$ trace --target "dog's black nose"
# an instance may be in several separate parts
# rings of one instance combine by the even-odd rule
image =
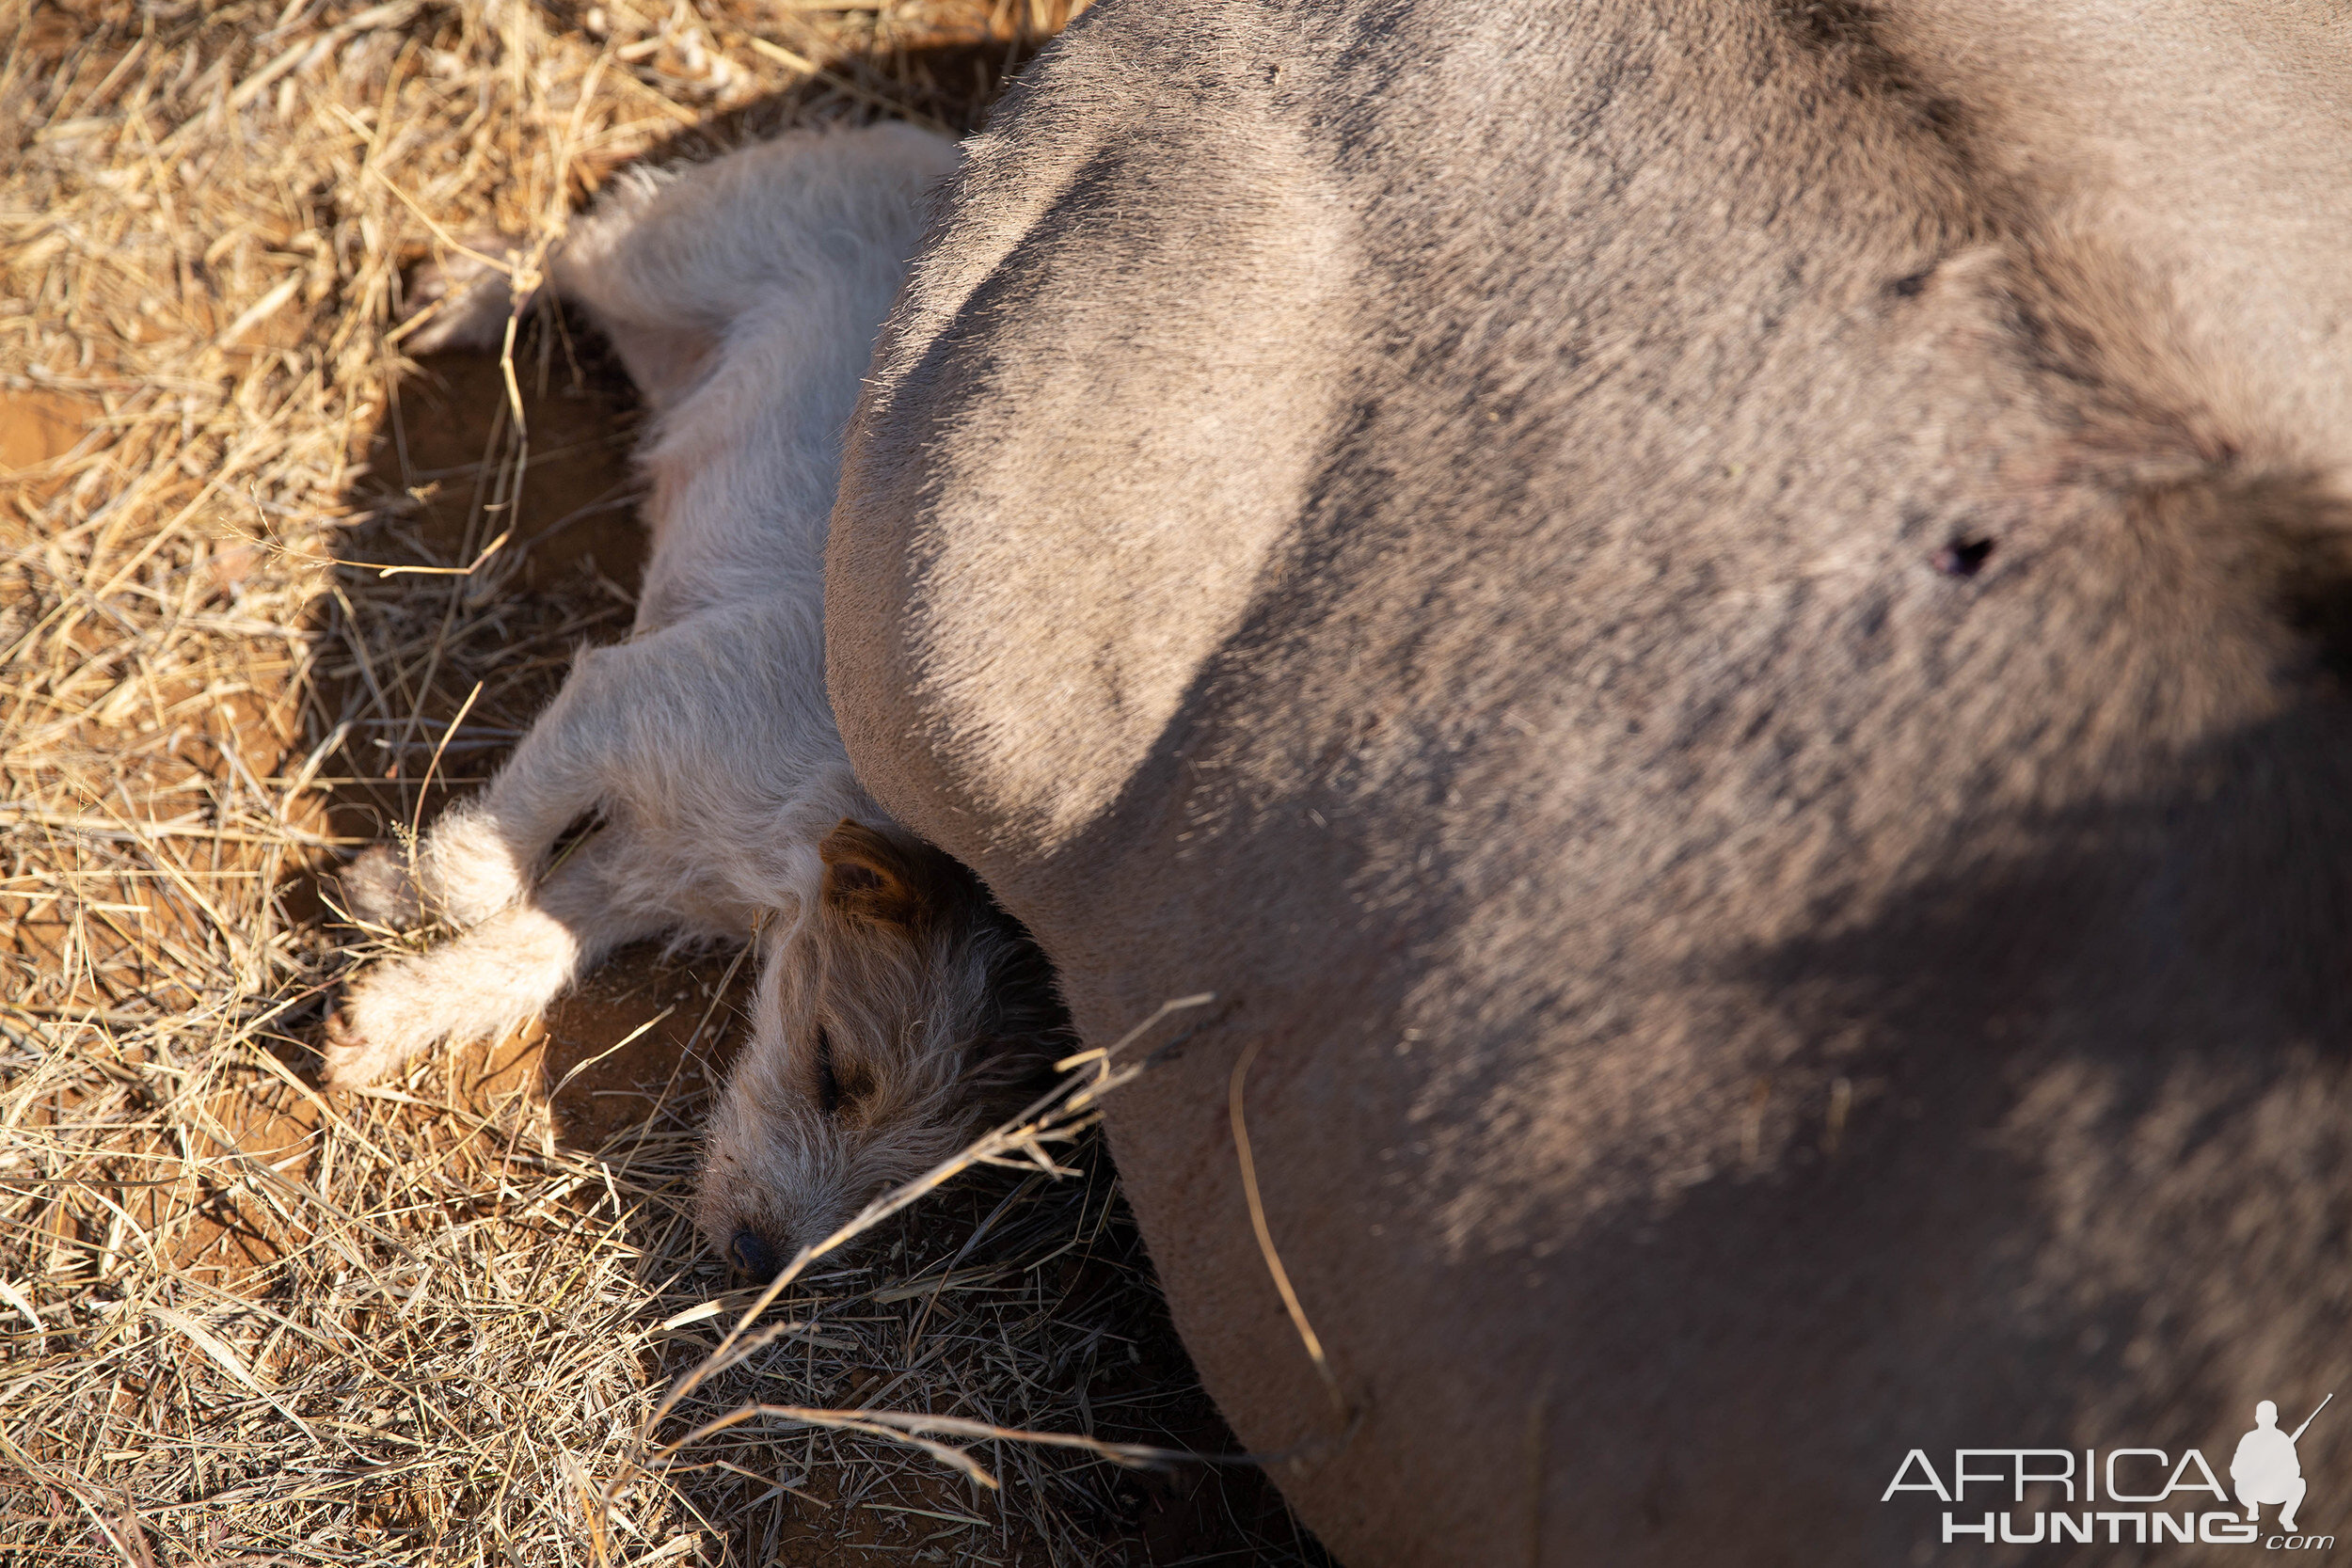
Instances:
[[[729,1243],[728,1253],[731,1262],[743,1274],[763,1282],[772,1279],[781,1267],[773,1249],[755,1231],[746,1228],[736,1231]]]

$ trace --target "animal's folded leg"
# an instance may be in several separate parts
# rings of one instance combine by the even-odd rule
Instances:
[[[330,1028],[325,1076],[339,1087],[371,1083],[396,1069],[412,1057],[443,1042],[490,1038],[529,1022],[605,955],[622,943],[655,934],[673,922],[664,912],[616,897],[612,871],[630,851],[615,832],[590,844],[556,870],[530,900],[500,911],[462,935],[432,951],[378,966],[353,986]]]

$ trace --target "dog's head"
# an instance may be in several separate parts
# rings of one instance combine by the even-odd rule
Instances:
[[[696,1219],[705,1237],[739,1274],[766,1280],[804,1246],[829,1236],[880,1193],[917,1176],[956,1153],[1011,1089],[1073,1047],[1049,964],[1028,936],[954,860],[909,836],[845,820],[820,843],[823,875],[818,904],[766,956],[752,1033],[709,1126]]]

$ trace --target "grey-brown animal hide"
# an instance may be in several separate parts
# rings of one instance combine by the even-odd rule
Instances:
[[[2200,1449],[2217,1470],[2263,1397],[2298,1415],[2352,1380],[2352,1096],[2344,1053],[2352,1008],[2352,31],[2322,4],[1434,0],[1105,0],[1041,60],[977,145],[880,350],[828,557],[830,682],[853,762],[891,813],[974,866],[1054,958],[1087,1042],[1104,1045],[1167,998],[1213,990],[1214,1012],[1109,1109],[1115,1152],[1187,1345],[1250,1449],[1308,1448],[1276,1474],[1308,1523],[1350,1564],[1899,1563],[1940,1533],[1933,1497],[1880,1498],[1908,1450],[1979,1447]],[[1252,1240],[1227,1115],[1228,1074],[1256,1042],[1247,1106],[1270,1230],[1361,1424],[1345,1442]],[[2305,1436],[2306,1527],[2335,1529],[2352,1495],[2352,1414]],[[1978,1484],[1959,1515],[2064,1506]],[[2102,1539],[2035,1561],[2141,1560]]]

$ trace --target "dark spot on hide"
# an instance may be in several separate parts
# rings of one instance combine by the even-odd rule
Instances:
[[[1946,576],[1966,578],[1976,576],[1994,550],[1995,542],[1987,536],[1974,539],[1956,538],[1936,551],[1931,559],[1935,570]]]

